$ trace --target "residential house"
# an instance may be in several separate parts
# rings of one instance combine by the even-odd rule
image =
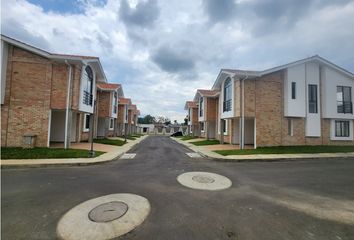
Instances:
[[[247,71],[231,69],[222,69],[219,74],[212,88],[215,91],[220,91],[217,119],[219,123],[216,138],[227,141],[233,144],[239,144],[242,149],[247,143],[255,147],[260,146],[309,145],[353,145],[353,121],[354,117],[352,100],[354,84],[354,74],[316,55],[305,59],[262,71]],[[220,127],[225,129],[227,133],[220,131]]]
[[[128,108],[128,134],[132,134],[136,133],[137,116],[136,114],[137,110],[137,106],[135,104],[131,104]]]
[[[197,102],[191,101],[187,101],[185,105],[185,110],[189,111],[188,112],[187,118],[188,120],[187,126],[188,124],[187,133],[189,135],[194,136],[198,136],[199,132],[198,112],[198,106]]]
[[[96,123],[96,137],[101,138],[111,137],[117,135],[118,130],[118,123],[117,119],[118,113],[118,98],[124,97],[124,93],[120,84],[103,83],[97,83],[97,95],[96,100],[97,104]]]
[[[107,82],[102,66],[98,57],[55,54],[45,51],[11,38],[1,35],[1,57],[2,61],[1,68],[1,146],[22,146],[24,136],[31,136],[36,139],[35,147],[49,147],[51,142],[64,142],[65,147],[69,147],[70,142],[80,142],[89,138],[92,121],[91,116],[94,111],[94,101],[96,93],[96,82]]]
[[[208,139],[212,139],[216,138],[217,132],[217,119],[218,113],[219,95],[220,91],[216,89],[210,90],[206,90],[198,89],[196,93],[194,98],[194,102],[197,102],[198,108],[198,119],[199,127],[198,125],[199,132],[198,136]]]
[[[128,123],[129,122],[128,119],[129,119],[128,112],[129,107],[132,103],[130,98],[126,98],[120,97],[122,98],[118,98],[118,119],[117,117],[118,123],[118,136],[122,136],[128,134],[129,134],[128,129],[129,128]]]

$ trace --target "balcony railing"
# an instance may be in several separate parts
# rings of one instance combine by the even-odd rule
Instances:
[[[86,91],[83,91],[83,103],[86,105],[88,105],[92,106],[93,99],[93,95]]]
[[[232,101],[233,100],[229,99],[223,102],[223,112],[226,112],[231,111]]]
[[[353,111],[352,102],[350,101],[337,101],[337,113],[353,113]]]

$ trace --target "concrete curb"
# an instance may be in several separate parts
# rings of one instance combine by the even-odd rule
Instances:
[[[136,140],[127,143],[119,148],[118,150],[106,153],[94,158],[71,158],[49,159],[21,159],[1,160],[1,169],[18,168],[28,168],[51,167],[58,167],[77,166],[81,166],[94,165],[109,162],[114,160],[118,158],[125,153],[131,149],[136,145],[148,137],[148,135],[144,135]]]
[[[291,161],[307,159],[322,159],[339,158],[346,159],[350,158],[354,158],[354,152],[346,153],[327,153],[305,154],[265,154],[243,155],[235,155],[223,156],[212,151],[201,149],[197,146],[185,141],[172,137],[172,139],[181,144],[187,147],[193,151],[198,153],[204,157],[215,161],[226,162],[264,162],[287,161]]]

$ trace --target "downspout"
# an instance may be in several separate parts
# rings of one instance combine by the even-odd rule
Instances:
[[[245,90],[244,91],[245,84],[245,80],[248,79],[248,75],[240,81],[242,81],[242,108],[241,125],[241,149],[244,149],[245,142],[244,140],[245,136],[244,125],[245,117],[244,115],[245,105],[244,101],[245,97],[244,98]]]
[[[66,107],[65,124],[65,132],[64,147],[65,149],[69,148],[69,143],[70,139],[68,139],[68,135],[69,121],[69,114],[70,96],[70,90],[72,78],[72,66],[67,62],[69,61],[65,60],[65,63],[69,68],[68,84],[67,91]]]

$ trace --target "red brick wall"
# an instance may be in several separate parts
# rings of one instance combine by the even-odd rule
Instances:
[[[281,145],[282,119],[283,118],[282,111],[283,100],[282,93],[283,83],[282,85],[283,73],[280,71],[264,76],[256,80],[255,88],[257,93],[255,103],[256,101],[256,108],[257,130],[257,146],[274,146]]]
[[[111,92],[103,91],[97,91],[97,98],[98,116],[101,117],[110,117],[111,115],[112,104],[111,103],[112,94]]]
[[[1,111],[2,121],[2,146],[22,146],[23,134],[37,134],[37,146],[47,146],[48,126],[49,118],[52,69],[52,65],[50,61],[46,59],[18,48],[10,46],[8,58],[8,71],[6,83],[5,101]]]
[[[118,105],[118,115],[117,120],[118,118],[118,123],[124,123],[124,117],[125,119],[124,112],[125,105]]]

